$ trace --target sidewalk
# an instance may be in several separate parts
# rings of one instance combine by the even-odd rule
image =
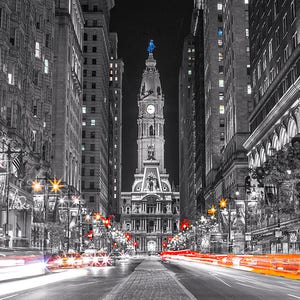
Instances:
[[[149,257],[142,262],[128,278],[119,285],[116,289],[106,296],[105,300],[129,300],[133,299],[144,300],[169,300],[193,300],[197,299],[175,278],[175,275],[164,267],[159,258]]]

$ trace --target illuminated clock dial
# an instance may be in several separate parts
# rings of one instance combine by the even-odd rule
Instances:
[[[149,114],[153,114],[155,111],[155,106],[151,104],[150,103],[147,107],[147,111]]]

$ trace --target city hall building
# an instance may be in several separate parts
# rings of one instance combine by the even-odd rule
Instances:
[[[121,221],[122,229],[131,234],[133,241],[137,242],[136,249],[137,253],[148,253],[161,251],[166,244],[169,237],[178,232],[179,228],[179,192],[175,192],[169,181],[169,176],[166,171],[164,164],[164,124],[165,122],[163,110],[165,101],[161,86],[158,70],[156,68],[156,61],[153,57],[151,41],[148,48],[149,56],[146,62],[146,68],[143,73],[140,91],[138,97],[138,117],[137,121],[138,129],[137,143],[138,147],[138,165],[135,173],[131,192],[122,192],[120,202]]]

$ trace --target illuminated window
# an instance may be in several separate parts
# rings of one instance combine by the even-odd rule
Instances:
[[[35,57],[40,58],[41,58],[41,53],[40,44],[41,43],[37,42],[35,44]]]
[[[113,119],[116,121],[119,119],[116,117]]]
[[[263,70],[267,69],[266,68],[267,63],[266,54],[266,49],[263,53]]]
[[[118,81],[118,77],[115,77],[115,81]]]
[[[13,85],[13,74],[12,73],[8,73],[8,83],[11,85]]]
[[[85,143],[83,143],[82,146],[82,151],[85,151],[86,147],[85,148]]]
[[[117,62],[116,64],[115,62],[115,68],[119,67],[118,66]]]
[[[219,79],[219,87],[224,87],[224,80],[223,79]]]
[[[188,70],[188,75],[192,75],[192,70]]]
[[[252,93],[251,84],[247,84],[247,94],[251,94]]]
[[[222,62],[224,57],[222,52],[219,52],[218,55],[218,59],[219,63],[221,60]]]
[[[218,46],[221,47],[223,46],[223,40],[219,39],[218,40]]]
[[[246,37],[249,37],[249,29],[247,27],[245,30]]]
[[[217,6],[217,10],[222,10],[223,6],[222,3],[218,3]]]
[[[111,64],[110,62],[110,68],[114,67],[113,66],[112,62]]]
[[[115,144],[114,143],[114,148],[117,149],[117,145]]]
[[[249,4],[249,0],[245,0],[245,4]]]
[[[111,76],[109,80],[112,81],[113,79]]]
[[[86,112],[86,106],[83,106],[82,109],[82,113],[85,114]]]
[[[96,120],[92,119],[91,122],[91,126],[95,126],[96,122]]]
[[[225,112],[224,105],[220,105],[219,108],[219,110],[220,114],[224,114]]]
[[[84,121],[86,120],[82,121],[82,126],[86,126],[86,121]]]
[[[272,59],[273,55],[273,42],[272,38],[269,42],[268,48],[269,50],[269,61]]]
[[[219,92],[219,100],[222,101],[224,100],[224,93],[223,92]]]
[[[48,74],[49,72],[49,63],[48,59],[45,59],[44,62],[44,70],[45,74]]]

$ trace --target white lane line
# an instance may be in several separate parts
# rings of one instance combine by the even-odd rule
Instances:
[[[231,285],[230,285],[218,277],[214,274],[210,273],[211,275],[226,285],[226,286],[231,287]]]
[[[286,294],[291,297],[293,297],[299,299],[300,299],[300,297],[290,294]]]
[[[252,286],[242,283],[237,282],[237,284],[248,287],[255,289],[262,290],[267,291],[265,290],[270,290],[271,292],[271,289],[268,289],[264,287],[259,288],[259,287]]]
[[[8,299],[16,296],[20,294],[14,294],[9,296],[1,298],[0,299],[1,300]]]
[[[81,283],[75,284],[71,284],[67,285],[70,287],[79,286],[85,285],[89,285],[94,284],[99,282],[95,281],[93,282]]]

